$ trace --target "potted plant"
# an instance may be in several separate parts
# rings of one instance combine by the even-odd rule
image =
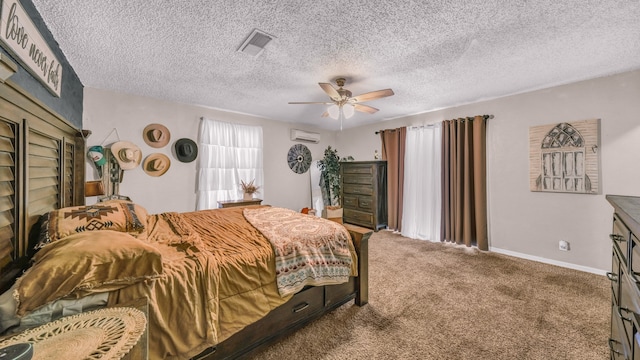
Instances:
[[[241,180],[241,184],[240,184],[243,191],[243,200],[252,200],[253,198],[253,194],[258,192],[259,188],[260,187],[254,184],[254,180],[252,180],[248,183],[245,183],[244,180]]]
[[[323,200],[325,207],[323,211],[323,217],[330,218],[338,218],[342,219],[342,214],[340,194],[340,160],[336,149],[332,149],[329,145],[324,152],[324,157],[318,161],[318,167],[321,172],[321,186],[323,193]]]

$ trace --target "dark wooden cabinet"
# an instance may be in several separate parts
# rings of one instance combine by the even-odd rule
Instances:
[[[606,274],[611,282],[611,322],[610,337],[608,341],[611,359],[640,360],[640,239],[640,197],[618,196],[607,195],[607,199],[614,208],[612,232],[609,236],[612,243],[612,270]]]
[[[378,230],[387,226],[387,165],[386,161],[354,161],[352,162],[341,162],[341,195],[343,210],[343,222],[359,225],[371,229]]]

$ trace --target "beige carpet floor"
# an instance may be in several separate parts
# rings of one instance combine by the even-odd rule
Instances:
[[[350,302],[310,324],[288,337],[253,355],[252,359],[286,360],[291,359],[488,359],[600,360],[609,358],[607,344],[610,316],[610,285],[607,277],[458,246],[408,239],[387,231],[379,231],[370,238],[370,297],[368,306],[359,307]]]

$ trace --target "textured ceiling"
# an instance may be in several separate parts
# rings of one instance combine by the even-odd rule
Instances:
[[[217,1],[195,0],[32,0],[85,86],[199,105],[296,123],[306,123],[332,130],[339,129],[339,121],[319,117],[324,111],[324,105],[288,105],[289,101],[328,101],[318,82],[332,82],[337,77],[347,77],[345,88],[356,94],[392,87],[396,95],[365,103],[381,110],[373,115],[358,113],[344,124],[345,128],[377,122],[398,117],[612,74],[640,68],[640,0],[481,0],[477,1],[443,0],[432,1],[344,0],[289,1],[285,0],[227,0]],[[257,58],[236,51],[247,36],[256,28],[276,37]]]

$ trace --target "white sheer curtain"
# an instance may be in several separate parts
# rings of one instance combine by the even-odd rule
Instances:
[[[255,185],[259,186],[259,193],[264,196],[263,151],[263,144],[262,127],[237,124],[201,118],[199,137],[197,200],[196,210],[218,208],[217,201],[241,199],[243,194],[240,185],[241,180],[248,183],[253,180]]]
[[[442,129],[440,123],[422,127],[407,128],[406,141],[403,210],[401,234],[406,237],[423,240],[440,241],[441,215],[441,165]]]

